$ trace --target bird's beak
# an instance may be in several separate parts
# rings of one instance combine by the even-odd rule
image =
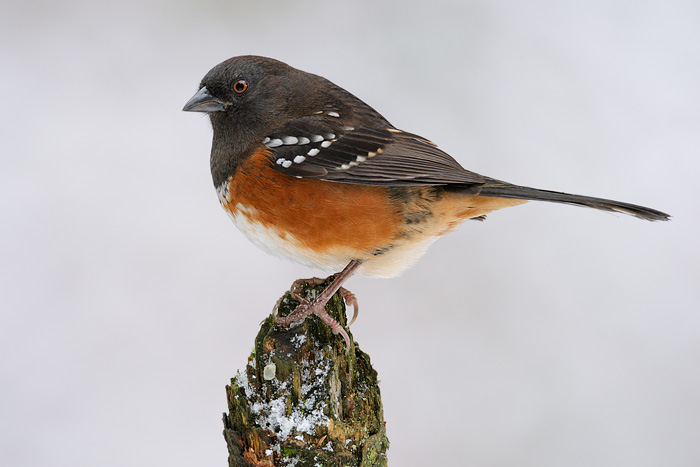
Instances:
[[[186,103],[182,110],[184,111],[205,112],[212,112],[223,111],[226,107],[226,103],[216,98],[210,94],[205,86],[204,86]]]

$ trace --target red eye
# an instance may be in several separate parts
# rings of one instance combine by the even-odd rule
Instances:
[[[234,83],[233,88],[236,93],[242,93],[246,91],[248,87],[248,83],[244,80],[239,80]]]

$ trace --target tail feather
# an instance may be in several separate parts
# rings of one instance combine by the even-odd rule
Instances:
[[[494,180],[488,180],[481,188],[479,195],[483,196],[554,202],[587,207],[600,210],[625,214],[649,221],[669,221],[670,215],[654,209],[628,203],[605,199],[532,188],[510,184]]]

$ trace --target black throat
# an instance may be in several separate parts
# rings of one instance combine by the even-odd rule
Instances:
[[[248,130],[231,124],[232,122],[226,120],[224,115],[212,116],[213,137],[210,158],[210,167],[214,186],[218,188],[220,185],[234,175],[236,170],[240,163],[253,154],[256,145],[255,143],[256,137]]]

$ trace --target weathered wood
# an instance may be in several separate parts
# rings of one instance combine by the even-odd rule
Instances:
[[[229,467],[276,467],[280,466],[315,467],[354,466],[363,467],[388,465],[386,454],[389,444],[386,434],[377,375],[371,365],[369,356],[361,351],[355,342],[348,353],[342,338],[332,334],[329,328],[313,315],[288,330],[275,325],[273,314],[263,322],[255,342],[255,346],[244,372],[239,372],[227,388],[229,414],[224,414],[224,435],[229,449]],[[337,293],[327,304],[326,310],[345,327],[345,304]],[[280,316],[287,316],[298,304],[287,293],[278,303]],[[301,295],[310,300],[327,285],[305,284]]]

